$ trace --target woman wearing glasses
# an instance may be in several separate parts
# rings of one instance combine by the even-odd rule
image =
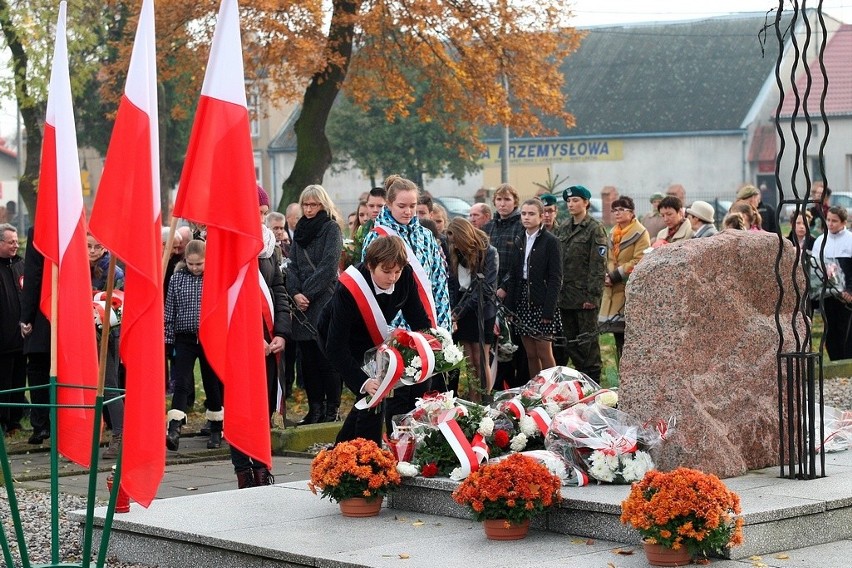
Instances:
[[[301,365],[300,373],[303,378],[309,405],[308,413],[299,424],[336,421],[342,389],[341,379],[322,352],[315,337],[317,321],[324,306],[330,299],[337,279],[337,269],[343,246],[341,230],[337,222],[337,213],[325,189],[319,185],[309,185],[302,192],[299,199],[302,215],[295,228],[286,277],[286,287],[295,304],[295,308],[300,314],[294,314],[292,325],[292,338],[298,342]]]
[[[611,331],[615,339],[617,351],[617,355],[620,360],[624,344],[624,323],[625,285],[636,264],[642,259],[645,250],[650,247],[650,236],[644,226],[636,219],[634,201],[629,197],[624,196],[612,202],[612,211],[616,224],[611,230],[606,273],[604,282],[605,286],[599,316],[602,331]]]

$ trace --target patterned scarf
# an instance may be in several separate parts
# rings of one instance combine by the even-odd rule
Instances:
[[[624,235],[634,229],[637,222],[635,216],[632,221],[623,229],[617,224],[613,227],[611,235],[612,243],[613,257],[617,260],[620,249],[620,243]]]

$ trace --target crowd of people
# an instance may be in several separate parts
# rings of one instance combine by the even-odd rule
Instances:
[[[491,203],[474,203],[467,217],[451,217],[412,181],[394,174],[364,195],[355,210],[344,219],[322,185],[307,186],[284,213],[271,212],[268,194],[257,186],[259,215],[264,247],[257,259],[264,305],[257,325],[263,325],[269,418],[283,410],[295,384],[305,389],[308,406],[298,425],[339,421],[342,390],[345,385],[359,400],[375,393],[381,381],[362,370],[365,352],[381,343],[389,329],[441,327],[451,332],[468,359],[467,384],[459,384],[459,373],[440,374],[419,384],[399,387],[375,409],[349,411],[337,441],[363,437],[380,442],[383,429],[392,429],[392,417],[413,410],[415,400],[431,390],[451,389],[475,401],[487,400],[493,391],[522,386],[543,368],[568,364],[600,383],[602,367],[599,333],[613,333],[619,359],[625,344],[626,285],[635,267],[650,250],[691,238],[707,238],[728,230],[776,231],[776,214],[753,185],[744,186],[718,228],[714,206],[700,199],[685,206],[683,187],[673,185],[668,194],[652,195],[652,212],[638,219],[633,198],[619,195],[610,205],[614,224],[609,231],[590,213],[591,191],[581,185],[523,200],[510,183],[495,189]],[[225,435],[224,387],[207,361],[198,333],[206,248],[204,227],[185,225],[176,232],[165,269],[164,298],[167,391],[171,396],[165,445],[177,452],[186,415],[195,403],[195,365],[200,364],[207,423],[204,429],[208,448],[219,448]],[[0,302],[0,369],[5,390],[49,383],[49,323],[38,309],[44,261],[31,246],[25,260],[18,255],[17,230],[9,223],[0,226]],[[828,189],[811,195],[814,207],[793,213],[789,239],[803,255],[823,250],[843,275],[834,294],[823,294],[827,351],[831,360],[852,357],[849,345],[852,293],[852,234],[846,228],[847,212],[827,204]],[[239,488],[272,483],[269,467],[234,449],[230,450]],[[88,246],[93,288],[106,291],[110,254],[89,234]],[[98,341],[107,341],[106,386],[118,390],[123,380],[118,354],[119,326]],[[117,398],[105,406],[113,437],[102,458],[115,459],[122,448],[123,402]],[[42,407],[31,409],[32,445],[50,437],[49,415]],[[0,424],[6,432],[20,428],[23,407],[0,407]],[[112,289],[122,290],[123,278],[120,267],[114,273]],[[31,392],[32,402],[46,402],[46,388]],[[5,402],[25,401],[23,392],[4,395]],[[569,217],[559,220],[559,201],[563,201]],[[164,247],[170,231],[163,229]]]

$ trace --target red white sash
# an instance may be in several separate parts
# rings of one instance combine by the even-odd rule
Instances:
[[[260,287],[264,301],[261,302],[262,314],[266,329],[269,333],[270,337],[272,337],[274,329],[274,305],[270,290],[262,274],[258,271]]]
[[[426,311],[429,318],[431,327],[436,328],[438,324],[436,307],[432,291],[432,284],[422,265],[415,255],[413,250],[406,241],[402,239],[405,245],[408,260],[413,270],[414,275],[419,297]],[[399,236],[393,229],[382,226],[377,226],[372,230],[382,236]]]
[[[366,280],[358,269],[354,265],[350,265],[339,277],[339,281],[350,293],[355,301],[370,335],[372,341],[375,346],[380,345],[389,335],[389,326],[379,306],[370,284]]]

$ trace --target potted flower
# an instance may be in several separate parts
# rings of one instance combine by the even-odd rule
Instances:
[[[475,520],[484,522],[483,526],[487,537],[493,540],[517,540],[526,536],[531,518],[557,503],[561,498],[561,480],[535,459],[521,454],[512,454],[499,462],[487,464],[466,478],[454,492],[453,497],[457,503],[468,506]]]
[[[651,565],[660,566],[679,566],[689,564],[694,556],[706,557],[710,553],[720,554],[723,549],[739,545],[743,542],[740,502],[738,495],[728,489],[717,476],[686,468],[679,468],[670,472],[648,471],[640,482],[634,484],[627,499],[622,502],[621,522],[634,527],[644,538],[646,554]],[[677,558],[660,559],[659,555],[678,554]]]
[[[353,517],[375,516],[379,513],[384,495],[401,483],[401,479],[396,469],[396,460],[390,452],[379,448],[375,442],[361,438],[340,443],[329,449],[322,450],[312,462],[309,487],[314,494],[321,490],[323,498],[327,497],[339,503],[342,515]]]

